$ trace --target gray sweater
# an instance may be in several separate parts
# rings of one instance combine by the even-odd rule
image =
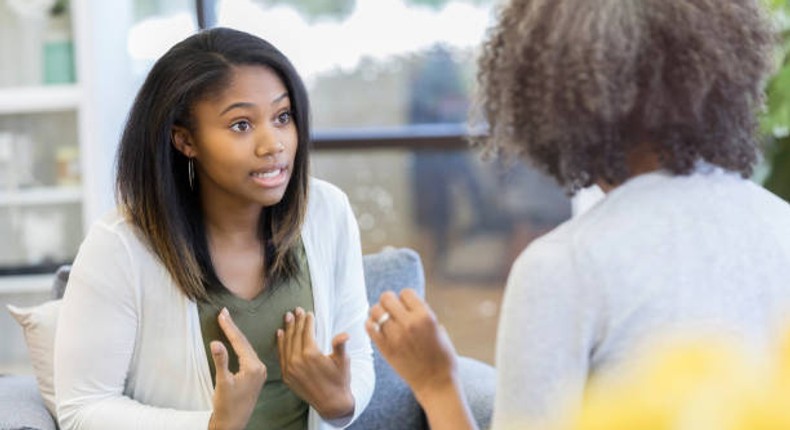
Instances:
[[[639,176],[618,187],[586,213],[567,222],[528,247],[513,266],[505,293],[497,344],[498,383],[493,429],[518,428],[523,423],[558,419],[579,406],[590,377],[613,377],[634,357],[640,342],[677,331],[687,336],[727,335],[746,340],[753,349],[766,347],[783,321],[782,314],[790,302],[790,206],[760,187],[731,173],[703,165],[691,176],[675,176],[662,172]]]

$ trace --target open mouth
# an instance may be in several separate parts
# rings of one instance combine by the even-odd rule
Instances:
[[[263,170],[253,171],[250,175],[255,183],[260,186],[266,188],[271,188],[280,186],[287,181],[287,175],[288,169],[284,166],[278,166]]]
[[[272,170],[264,172],[253,172],[252,175],[254,177],[264,179],[268,179],[276,177],[282,173],[284,169],[277,168],[277,169]]]

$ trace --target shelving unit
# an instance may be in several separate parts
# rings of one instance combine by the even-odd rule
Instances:
[[[113,205],[112,169],[115,151],[129,105],[133,99],[136,83],[126,47],[129,29],[134,21],[135,0],[69,0],[69,6],[75,82],[66,84],[33,83],[32,74],[18,73],[26,61],[19,61],[20,51],[39,52],[30,40],[31,31],[25,30],[8,8],[9,1],[0,0],[0,61],[6,68],[0,68],[0,266],[7,270],[0,277],[0,372],[29,372],[29,360],[19,326],[5,310],[5,303],[21,306],[33,306],[49,299],[54,273],[45,268],[74,257],[88,227]],[[40,245],[55,236],[61,236],[58,254],[42,261],[40,252],[31,252],[31,236],[36,236]],[[9,166],[27,174],[8,177]],[[64,177],[63,167],[72,168],[78,175]],[[19,153],[35,160],[23,167]],[[16,275],[11,273],[29,273],[44,269],[49,273]],[[70,151],[65,161],[59,151],[65,147]],[[27,154],[22,154],[25,145],[34,148]],[[21,142],[17,136],[26,136]]]
[[[0,278],[0,295],[23,294],[30,294],[34,293],[41,294],[49,292],[54,281],[54,274],[43,274],[41,275],[4,276]]]
[[[39,187],[8,192],[0,191],[0,207],[19,206],[36,206],[78,203],[82,200],[83,195],[81,187],[75,186],[60,186],[56,187]]]
[[[77,31],[80,17],[84,17],[89,0],[70,0],[70,19],[73,62],[77,82],[62,84],[49,84],[41,83],[31,82],[33,73],[20,74],[28,77],[22,86],[7,74],[0,84],[0,267],[13,271],[21,267],[30,274],[32,268],[46,262],[73,258],[85,230],[86,221],[91,217],[86,212],[86,184],[92,174],[84,159],[93,145],[86,126],[92,122],[89,116],[84,73],[87,48],[85,34]],[[5,310],[5,303],[21,306],[31,306],[48,299],[54,277],[52,273],[0,276],[0,349],[0,369],[16,373],[29,371],[29,363],[18,325]],[[23,30],[23,36],[11,34],[20,47],[0,43],[0,61],[24,69],[29,62],[20,61],[20,55],[38,55],[39,50],[27,37],[33,36],[43,44],[45,39]],[[21,31],[22,25],[4,1],[0,0],[1,21],[9,28]],[[69,149],[68,167],[57,156],[65,148]],[[9,36],[0,29],[1,37]]]
[[[0,88],[0,115],[17,114],[29,114],[78,109],[82,100],[82,92],[79,85],[68,85],[46,86],[11,88]]]
[[[0,268],[38,267],[40,262],[31,257],[28,249],[31,235],[44,235],[35,228],[64,233],[64,244],[54,260],[61,261],[75,257],[80,242],[91,224],[114,205],[112,175],[114,156],[128,108],[133,98],[136,84],[127,47],[128,32],[134,20],[135,0],[108,1],[104,0],[68,0],[68,17],[57,15],[59,27],[31,26],[12,10],[10,3],[0,0],[0,62],[11,66],[0,72]],[[51,30],[58,30],[69,37],[56,40],[71,40],[74,72],[53,75],[44,55],[43,44],[53,41]],[[51,82],[64,76],[75,77],[72,83],[44,83],[48,75]],[[38,65],[26,59],[29,55],[42,55]],[[40,83],[35,76],[31,71],[41,70]],[[56,222],[65,224],[61,229],[50,227]],[[0,276],[0,282],[13,281]]]
[[[43,11],[47,24],[23,20],[7,3],[0,1],[0,19],[7,27],[25,36],[14,45],[0,43],[0,59],[22,69],[17,75],[7,74],[0,84],[0,238],[0,265],[4,270],[36,266],[46,261],[72,259],[92,215],[87,215],[86,183],[92,176],[86,157],[92,146],[87,128],[90,123],[84,73],[88,56],[87,34],[79,28],[91,0],[70,0],[66,15],[51,16],[51,11]],[[60,67],[64,83],[45,82],[44,72],[46,35],[56,19],[60,25],[61,46],[68,56],[57,57],[63,62],[50,61],[46,67]],[[46,276],[4,276],[0,277],[0,296],[40,293]],[[40,83],[35,81],[37,70],[41,70]],[[76,77],[76,82],[65,82],[69,77]]]

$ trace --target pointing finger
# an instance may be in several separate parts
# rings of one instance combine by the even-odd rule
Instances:
[[[228,369],[228,354],[224,345],[218,341],[212,341],[210,344],[210,348],[215,367],[216,380],[218,384],[220,380],[227,380],[230,376],[230,372]]]
[[[259,360],[257,355],[247,339],[235,324],[226,308],[223,308],[218,317],[219,324],[229,341],[234,351],[239,359],[239,365],[240,369],[249,364]]]

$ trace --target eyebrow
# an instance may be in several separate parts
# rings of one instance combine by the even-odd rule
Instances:
[[[251,108],[255,106],[255,104],[250,102],[238,102],[232,104],[224,109],[219,115],[223,115],[229,111],[240,108]]]
[[[278,103],[284,99],[289,97],[289,95],[287,91],[278,96],[270,103],[273,105]]]
[[[251,102],[237,102],[230,105],[223,110],[219,115],[223,115],[229,111],[234,109],[241,108],[250,108],[255,107],[255,104]],[[289,96],[288,92],[285,92],[275,98],[271,103],[273,106]]]

